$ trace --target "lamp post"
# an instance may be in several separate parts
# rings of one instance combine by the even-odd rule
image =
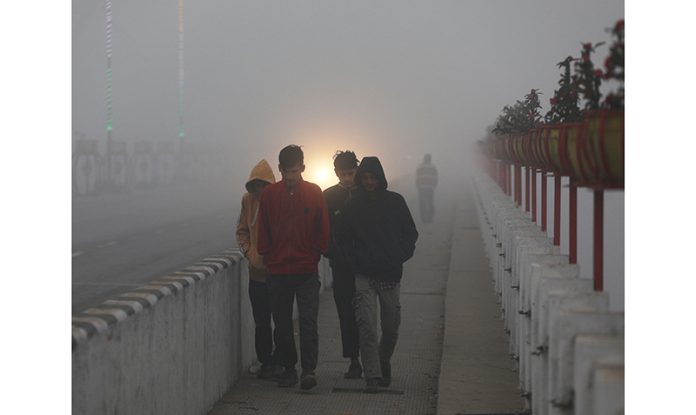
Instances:
[[[178,50],[179,54],[178,58],[179,70],[179,118],[179,138],[182,142],[185,136],[184,123],[184,0],[179,0],[178,10],[179,16],[179,39]]]
[[[105,0],[106,26],[106,58],[107,62],[106,83],[106,133],[107,137],[106,148],[106,169],[107,171],[105,181],[107,186],[111,184],[111,178],[112,174],[111,170],[112,136],[113,125],[112,114],[112,68],[111,64],[112,58],[112,4],[111,0]]]

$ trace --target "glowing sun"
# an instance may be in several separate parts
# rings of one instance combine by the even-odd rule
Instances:
[[[334,170],[324,167],[317,167],[312,169],[309,175],[305,179],[316,184],[321,188],[325,189],[333,185],[337,180],[333,171]]]

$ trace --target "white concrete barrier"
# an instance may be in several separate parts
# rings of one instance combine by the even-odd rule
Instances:
[[[510,272],[510,296],[508,302],[509,311],[506,316],[510,320],[511,332],[511,344],[518,355],[521,354],[519,341],[520,322],[521,294],[522,290],[527,291],[528,287],[523,287],[522,282],[522,274],[529,262],[530,255],[544,255],[551,257],[558,255],[558,248],[552,245],[545,236],[541,236],[536,232],[530,232],[526,230],[517,233],[512,240],[512,268]]]
[[[239,253],[228,253],[212,257],[105,302],[101,306],[90,309],[73,318],[72,387],[73,414],[205,414],[238,377],[244,367],[249,365],[253,358],[248,342],[253,343],[253,325],[244,324],[251,319],[246,290],[248,282]]]
[[[549,311],[549,296],[559,295],[568,297],[592,291],[592,281],[578,278],[580,268],[576,265],[562,265],[540,266],[532,265],[531,282],[532,286],[531,305],[532,315],[537,316],[532,320],[530,337],[532,342],[531,353],[533,357],[530,364],[532,389],[531,394],[532,400],[531,404],[534,414],[546,414],[548,406],[548,385],[550,381],[548,377],[549,355],[549,326],[551,321]]]
[[[595,391],[592,414],[620,415],[624,414],[624,366],[600,366],[594,370],[593,377]]]
[[[120,295],[72,317],[72,414],[186,415],[206,414],[255,359],[254,344],[254,325],[248,295],[248,272],[246,262],[237,250],[229,250],[220,255],[212,256],[181,270],[153,281],[130,292]],[[323,288],[331,285],[328,261],[322,260],[319,268]]]
[[[532,321],[538,319],[537,315],[532,316],[532,308],[531,293],[533,284],[531,279],[532,265],[537,269],[544,266],[551,266],[568,265],[568,257],[564,255],[559,255],[548,252],[538,254],[534,253],[526,255],[526,261],[522,263],[520,271],[520,301],[518,313],[518,338],[520,361],[520,376],[522,389],[527,392],[532,392],[532,365],[537,358],[532,354],[534,350],[533,345],[535,343],[532,338]]]
[[[573,373],[575,350],[575,340],[578,335],[589,334],[623,335],[624,329],[624,321],[623,314],[617,313],[567,311],[563,310],[553,315],[549,333],[549,363],[547,376],[548,380],[549,414],[555,415],[564,414],[572,414],[573,404]]]
[[[597,369],[601,367],[622,367],[624,363],[624,336],[590,335],[580,335],[575,338],[574,379],[573,383],[574,391],[574,415],[592,415],[606,412],[595,412],[595,408],[598,404],[598,399],[605,399],[603,390],[597,390],[604,385],[597,385],[594,377]],[[624,394],[622,383],[617,394],[622,398]],[[623,413],[623,404],[621,410],[617,413]]]
[[[504,194],[493,180],[482,174],[475,179],[478,200],[479,218],[487,255],[491,264],[494,288],[499,296],[506,329],[510,335],[510,353],[518,362],[520,389],[529,402],[533,414],[570,414],[578,407],[578,413],[606,413],[597,411],[611,410],[624,407],[598,391],[594,380],[606,383],[609,388],[622,388],[622,368],[615,356],[616,350],[597,344],[586,344],[592,336],[612,335],[612,347],[618,348],[618,341],[623,354],[623,314],[609,313],[610,297],[606,292],[594,292],[592,279],[581,278],[578,264],[570,264],[567,255],[561,255],[559,247],[553,245],[547,235],[531,221],[528,214],[515,206],[510,197]]]

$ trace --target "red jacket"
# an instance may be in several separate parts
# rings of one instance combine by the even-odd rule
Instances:
[[[294,194],[290,194],[283,180],[265,187],[261,194],[258,222],[258,252],[263,256],[263,260],[270,274],[295,274],[318,273],[317,265],[322,253],[327,252],[329,237],[329,221],[326,204],[321,189],[315,184],[300,180],[294,190]]]

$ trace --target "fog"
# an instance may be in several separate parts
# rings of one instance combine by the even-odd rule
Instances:
[[[326,187],[334,182],[332,156],[336,150],[352,149],[360,156],[379,155],[390,183],[411,179],[424,153],[430,153],[444,183],[459,180],[470,163],[471,143],[484,137],[504,106],[512,104],[534,88],[541,90],[544,113],[561,74],[555,64],[570,55],[579,56],[582,42],[608,41],[607,29],[623,16],[623,0],[531,0],[411,1],[237,1],[133,0],[105,1],[72,0],[72,70],[73,193],[73,307],[82,307],[127,286],[174,270],[234,244],[234,228],[245,183],[252,167],[263,157],[276,167],[278,151],[290,142],[304,147],[306,169],[305,178]],[[607,54],[606,45],[593,59],[600,66]],[[112,156],[120,151],[122,157],[104,162],[110,142]]]
[[[581,42],[609,40],[606,29],[623,16],[623,1],[530,0],[526,1],[475,0],[467,1],[247,1],[185,1],[183,16],[183,121],[187,143],[223,142],[235,176],[228,179],[239,182],[259,158],[268,158],[274,166],[279,148],[291,142],[304,146],[308,170],[318,162],[330,167],[331,156],[336,149],[353,148],[359,155],[377,155],[383,158],[387,175],[407,174],[427,151],[441,167],[458,165],[467,143],[484,137],[486,127],[493,123],[503,106],[514,103],[532,88],[540,88],[545,111],[559,77],[556,63],[569,55],[578,56]],[[122,0],[112,4],[113,140],[177,140],[179,125],[179,16],[177,0],[138,1]],[[73,0],[73,129],[88,138],[104,141],[106,116],[106,43],[105,2]],[[601,49],[596,59],[601,63],[607,51]]]

